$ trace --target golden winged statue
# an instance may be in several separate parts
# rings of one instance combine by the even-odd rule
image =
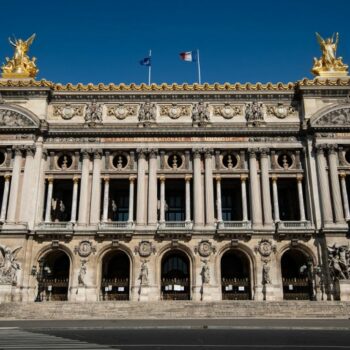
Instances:
[[[14,56],[10,59],[6,56],[6,63],[2,67],[2,77],[6,79],[17,78],[35,78],[39,70],[36,66],[36,59],[34,56],[31,60],[27,54],[27,53],[34,40],[36,35],[32,34],[27,40],[17,39],[11,40],[13,39],[9,38],[9,42],[14,48]]]
[[[339,34],[337,33],[333,34],[332,37],[324,39],[316,32],[316,36],[322,52],[322,55],[320,59],[314,58],[314,65],[312,69],[312,73],[317,76],[330,77],[336,77],[347,76],[348,70],[348,66],[342,62],[342,57],[336,57],[336,53],[338,45],[339,39]]]

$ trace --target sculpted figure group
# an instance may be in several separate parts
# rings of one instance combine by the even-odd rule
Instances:
[[[16,285],[17,283],[17,271],[20,270],[20,266],[18,262],[17,261],[17,255],[21,249],[21,247],[16,248],[12,251],[9,247],[0,245],[0,250],[2,257],[2,262],[0,262],[0,283],[7,284],[11,284]]]
[[[328,253],[330,273],[334,280],[350,279],[350,252],[348,246],[339,246],[335,243],[332,247],[328,247]]]

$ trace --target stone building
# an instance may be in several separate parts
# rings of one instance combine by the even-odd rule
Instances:
[[[68,300],[77,301],[131,300],[135,301],[180,300],[212,301],[249,299],[254,300],[349,300],[349,265],[350,117],[350,78],[340,72],[286,84],[256,84],[150,85],[57,84],[14,75],[10,66],[0,84],[0,301]]]

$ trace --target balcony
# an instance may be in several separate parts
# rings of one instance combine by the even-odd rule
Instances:
[[[162,222],[158,223],[157,233],[157,237],[161,239],[169,238],[170,239],[180,239],[187,240],[191,238],[192,234],[193,223],[190,221],[166,221]]]
[[[315,230],[310,221],[280,221],[276,223],[276,233],[278,237],[282,239],[290,236],[291,238],[295,238],[310,239]]]
[[[217,236],[220,238],[231,238],[244,239],[248,239],[251,237],[252,233],[252,226],[250,221],[222,221],[217,223]]]
[[[67,238],[71,237],[73,235],[74,229],[74,223],[70,222],[60,222],[56,221],[54,222],[43,222],[39,223],[36,230],[35,229],[36,233],[40,238],[40,236],[44,237],[49,236],[63,236]]]
[[[113,237],[117,236],[122,239],[130,239],[132,235],[135,226],[133,222],[127,221],[109,221],[105,222],[100,222],[98,225],[97,231],[97,235],[101,237],[108,236],[113,236]]]

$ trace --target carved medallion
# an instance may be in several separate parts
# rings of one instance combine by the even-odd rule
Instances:
[[[296,111],[295,110],[292,106],[288,106],[281,103],[278,103],[277,106],[271,105],[267,106],[267,113],[275,116],[278,118],[283,119],[292,114]]]
[[[171,118],[172,119],[177,119],[183,116],[189,116],[190,114],[190,105],[189,105],[170,104],[172,105],[160,105],[160,116],[166,116]]]
[[[199,255],[203,257],[209,257],[213,252],[214,254],[216,250],[211,243],[207,240],[202,240],[195,249],[195,252],[198,252]]]
[[[219,116],[221,116],[226,119],[232,119],[234,116],[242,114],[242,106],[239,106],[230,104],[226,103],[228,104],[220,105],[214,105],[214,109],[213,111],[214,115]]]
[[[129,116],[135,116],[137,111],[137,106],[135,105],[121,104],[117,104],[119,105],[111,105],[107,106],[107,116],[111,116],[117,118],[118,120],[122,120]]]
[[[85,258],[89,256],[90,256],[90,254],[95,252],[96,251],[95,247],[93,247],[91,242],[86,240],[80,242],[78,247],[75,248],[75,252],[79,254],[80,257],[84,257]]]
[[[145,258],[150,256],[151,254],[155,252],[155,249],[152,244],[148,241],[141,241],[139,244],[139,246],[135,248],[135,252],[139,253],[140,256]]]
[[[81,117],[83,117],[84,111],[84,105],[73,105],[68,104],[64,105],[53,105],[53,116],[56,117],[60,117],[63,119],[67,120],[71,119],[76,116]]]
[[[255,250],[259,252],[262,257],[269,257],[274,250],[275,252],[276,247],[273,245],[272,245],[271,241],[266,239],[262,239],[259,243]]]

